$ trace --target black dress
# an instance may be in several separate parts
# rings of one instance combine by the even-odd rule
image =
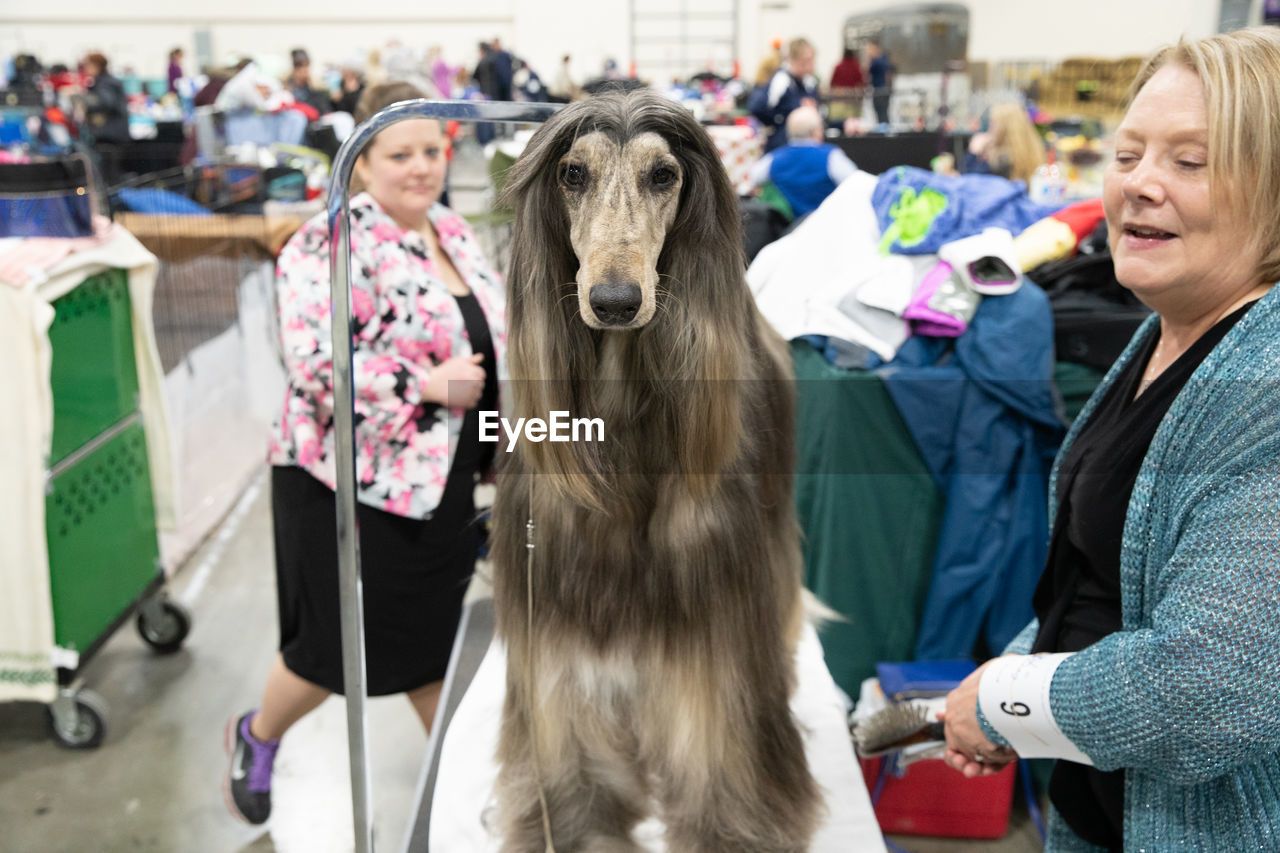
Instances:
[[[457,297],[473,352],[483,353],[486,381],[480,404],[467,412],[441,501],[426,520],[402,517],[356,502],[360,547],[368,696],[407,692],[444,677],[461,612],[463,598],[474,567],[480,537],[474,507],[475,476],[492,462],[494,445],[478,441],[478,410],[496,409],[497,387],[494,350],[488,324],[474,295]],[[286,667],[296,675],[339,694],[344,690],[342,658],[334,492],[301,468],[280,465],[272,470],[272,484],[281,651]]]
[[[1219,321],[1135,398],[1159,335],[1154,333],[1115,381],[1061,462],[1057,485],[1058,510],[1044,572],[1033,597],[1033,607],[1041,625],[1031,652],[1076,652],[1122,629],[1120,574],[1121,541],[1128,504],[1139,470],[1160,422],[1196,368],[1250,307],[1251,302]],[[1050,780],[1049,798],[1069,827],[1087,842],[1112,850],[1123,850],[1124,770],[1106,772],[1075,762],[1056,761]]]

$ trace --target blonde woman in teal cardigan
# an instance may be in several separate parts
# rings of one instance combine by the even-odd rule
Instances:
[[[947,698],[948,762],[969,776],[991,773],[1018,756],[1054,758],[1048,850],[1280,850],[1280,385],[1280,215],[1280,30],[1262,28],[1182,42],[1155,55],[1140,72],[1116,140],[1116,158],[1105,176],[1103,198],[1117,278],[1156,312],[1139,330],[1073,425],[1055,463],[1049,498],[1053,529],[1048,562],[1033,601],[1037,617],[1000,657],[986,663]]]

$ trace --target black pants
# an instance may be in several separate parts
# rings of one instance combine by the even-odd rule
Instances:
[[[881,124],[889,124],[889,109],[890,95],[885,94],[883,95],[873,95],[872,98],[873,107],[877,118],[877,122]]]

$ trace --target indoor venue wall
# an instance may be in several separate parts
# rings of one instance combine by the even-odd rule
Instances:
[[[318,71],[328,62],[337,62],[396,41],[418,49],[441,43],[451,63],[475,63],[477,41],[497,37],[514,40],[514,8],[519,0],[467,0],[463,4],[437,1],[381,0],[366,4],[320,0],[277,0],[265,4],[254,0],[223,0],[211,7],[190,8],[158,0],[118,0],[106,6],[93,0],[67,0],[54,6],[0,2],[0,54],[32,52],[44,61],[73,61],[89,50],[103,50],[120,70],[130,66],[142,77],[164,77],[170,47],[184,47],[188,71],[193,71],[200,55],[197,32],[208,32],[211,60],[219,64],[239,55],[273,54],[285,60],[291,47],[306,46]]]
[[[1017,0],[951,0],[965,4],[970,10],[969,59],[993,62],[1033,59],[1055,62],[1068,57],[1082,56],[1112,58],[1144,54],[1185,34],[1194,38],[1216,33],[1220,6],[1219,0],[1076,0],[1068,5]],[[743,38],[744,73],[751,73],[770,40],[804,34],[815,44],[819,72],[828,75],[841,54],[843,22],[849,17],[898,5],[890,0],[765,0],[755,3],[744,3]],[[1249,20],[1256,22],[1261,16],[1256,10]],[[1251,0],[1257,7],[1262,0]]]
[[[215,62],[239,53],[274,53],[282,57],[294,45],[306,45],[319,66],[395,39],[417,48],[441,43],[450,62],[473,64],[477,40],[499,36],[549,79],[564,52],[573,54],[573,70],[579,78],[595,74],[606,58],[614,58],[625,71],[630,58],[628,3],[593,0],[472,0],[461,4],[433,0],[381,0],[365,5],[329,0],[223,0],[214,7],[188,10],[160,0],[118,0],[106,6],[94,0],[64,0],[57,4],[0,3],[0,54],[27,51],[49,61],[71,61],[91,49],[102,49],[122,68],[129,64],[142,76],[163,77],[167,49],[184,45],[191,69],[197,56],[194,32],[209,30]],[[1033,58],[1052,61],[1075,55],[1114,58],[1145,53],[1184,34],[1201,37],[1217,30],[1221,0],[1078,0],[1047,14],[1045,4],[1014,0],[968,0],[971,16],[969,57],[992,62]],[[741,71],[749,76],[771,39],[805,34],[817,47],[819,72],[825,76],[838,58],[844,19],[894,4],[882,0],[740,0],[738,24]],[[639,12],[678,10],[682,0],[631,0]]]

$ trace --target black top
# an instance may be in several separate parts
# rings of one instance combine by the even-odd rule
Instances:
[[[96,76],[89,90],[85,113],[85,125],[89,131],[94,142],[122,145],[130,141],[127,98],[122,81],[104,72]]]
[[[354,90],[342,89],[341,94],[338,99],[334,101],[334,111],[342,111],[354,115],[360,98],[365,90],[363,85]]]
[[[487,372],[480,400],[476,407],[467,411],[454,460],[453,469],[465,474],[469,484],[475,472],[485,470],[492,464],[496,444],[479,442],[479,411],[497,410],[498,388],[496,361],[491,334],[485,315],[473,293],[454,297],[462,314],[467,337],[470,342],[473,353],[479,353],[485,356],[481,366]]]
[[[1130,497],[1142,463],[1159,424],[1193,372],[1251,306],[1251,302],[1224,318],[1199,338],[1140,395],[1134,398],[1160,335],[1153,334],[1120,375],[1067,452],[1059,470],[1057,488],[1058,511],[1045,568],[1032,602],[1041,626],[1031,652],[1077,652],[1122,628],[1120,580],[1121,540]],[[1123,850],[1123,770],[1103,772],[1082,764],[1058,760],[1050,780],[1049,797],[1071,829],[1090,843],[1114,850]]]

